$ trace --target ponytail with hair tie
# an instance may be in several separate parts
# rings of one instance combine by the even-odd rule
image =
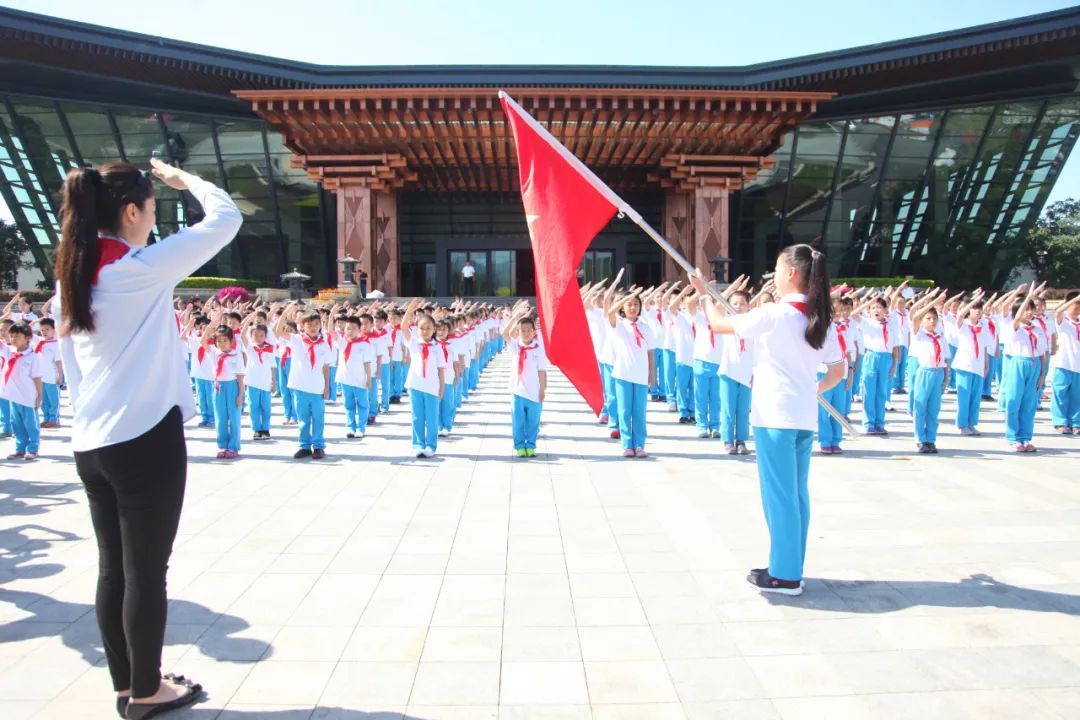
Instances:
[[[831,288],[828,276],[827,261],[824,253],[806,244],[800,244],[787,247],[781,253],[785,263],[796,270],[805,289],[808,324],[805,333],[806,342],[816,350],[824,347],[832,320]]]

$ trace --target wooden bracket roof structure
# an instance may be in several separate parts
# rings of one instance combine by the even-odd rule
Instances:
[[[284,144],[296,154],[295,164],[331,191],[349,182],[384,189],[408,186],[425,192],[514,191],[518,182],[512,136],[497,97],[497,88],[333,89],[235,91],[284,139]],[[778,148],[784,133],[815,112],[818,104],[832,98],[832,93],[717,90],[661,90],[644,88],[584,89],[521,88],[514,91],[515,99],[556,137],[617,190],[635,190],[655,184],[686,189],[723,180],[732,189],[763,167],[764,158]]]

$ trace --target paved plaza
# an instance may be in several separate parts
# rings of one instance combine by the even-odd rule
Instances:
[[[245,443],[240,461],[217,461],[212,431],[189,429],[191,461],[186,505],[170,574],[171,607],[163,667],[196,678],[208,688],[206,700],[174,718],[537,720],[892,718],[1078,718],[1080,706],[1080,440],[1052,436],[1047,413],[1039,413],[1034,457],[1007,452],[1000,415],[985,405],[984,438],[962,439],[946,423],[937,456],[916,456],[907,416],[890,414],[892,437],[847,442],[843,457],[814,457],[811,473],[813,508],[806,594],[800,598],[763,597],[743,581],[746,569],[761,565],[768,551],[753,459],[723,456],[721,442],[700,439],[657,404],[650,404],[649,460],[624,460],[565,380],[552,380],[537,459],[511,459],[507,358],[498,357],[435,460],[416,460],[410,451],[405,403],[361,441],[344,441],[341,406],[331,407],[327,461],[292,461],[296,429],[276,429],[273,443]],[[85,499],[70,457],[67,429],[46,433],[40,463],[0,463],[0,718],[115,718],[92,606],[97,557]],[[942,421],[952,421],[953,396],[947,397]]]

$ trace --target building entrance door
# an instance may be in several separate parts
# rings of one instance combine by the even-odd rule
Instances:
[[[475,269],[473,296],[503,297],[520,296],[531,296],[535,294],[534,266],[531,249],[511,249],[507,250],[452,250],[448,252],[449,285],[452,296],[464,296],[464,281],[462,273],[466,260],[470,260]]]

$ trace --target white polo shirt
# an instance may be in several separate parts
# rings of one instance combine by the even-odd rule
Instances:
[[[911,330],[910,317],[908,311],[894,311],[890,312],[890,321],[897,331],[896,346],[908,347]]]
[[[272,375],[275,371],[274,362],[275,347],[267,341],[257,346],[245,340],[244,345],[246,358],[245,373],[245,380],[248,387],[269,392],[272,386]]]
[[[390,347],[391,339],[388,327],[385,324],[381,330],[376,329],[371,332],[368,337],[372,344],[376,355],[376,362],[380,365],[389,363],[390,359]]]
[[[444,383],[447,385],[452,385],[456,377],[454,365],[459,356],[456,344],[457,342],[451,335],[444,341],[435,340],[436,347],[443,355],[445,365],[444,368]]]
[[[624,318],[617,318],[615,326],[608,335],[613,354],[612,378],[646,386],[649,378],[649,357],[654,345],[649,328],[642,322],[632,323]]]
[[[244,376],[244,360],[241,352],[234,350],[223,352],[216,347],[210,346],[207,354],[212,356],[214,371],[214,382],[223,382],[236,380],[237,376]]]
[[[208,351],[203,349],[202,340],[202,333],[194,333],[188,338],[187,343],[191,353],[190,375],[193,379],[206,380],[213,380],[214,367],[211,355]]]
[[[5,345],[3,351],[4,361],[0,366],[0,398],[22,406],[33,408],[37,401],[37,390],[33,379],[43,379],[43,364],[40,356],[29,347],[25,351],[17,352],[11,347]]]
[[[390,359],[394,362],[402,362],[404,355],[404,342],[400,327],[396,328],[389,324],[387,327],[390,335]]]
[[[693,319],[692,327],[693,347],[692,360],[699,360],[719,365],[723,351],[723,337],[713,332],[704,313],[700,312]]]
[[[750,387],[754,371],[754,340],[741,337],[737,335],[722,335],[718,339],[722,338],[722,349],[719,367],[719,374],[727,377],[745,386]]]
[[[912,333],[910,344],[910,356],[915,357],[919,364],[920,368],[945,368],[950,359],[950,347],[946,335],[942,333],[936,333],[937,349],[935,349],[935,338],[920,327],[916,332]]]
[[[897,328],[894,322],[888,318],[878,321],[868,314],[859,319],[859,328],[862,334],[865,352],[891,353],[897,345]]]
[[[675,313],[675,327],[672,332],[675,337],[675,365],[693,365],[693,323],[688,312],[681,310]]]
[[[375,349],[368,338],[358,338],[351,341],[347,339],[341,342],[338,352],[338,359],[336,381],[341,384],[357,388],[369,388],[369,370],[373,373],[376,360]]]
[[[126,441],[144,434],[158,424],[174,406],[179,406],[185,421],[196,414],[190,384],[182,359],[172,297],[177,283],[214,258],[236,235],[244,219],[228,194],[205,180],[191,179],[188,189],[206,213],[203,220],[145,247],[132,249],[124,257],[102,268],[90,297],[95,319],[94,333],[76,333],[59,338],[60,349],[74,412],[72,428],[72,451],[86,451]],[[60,283],[57,282],[55,310],[62,318]]]
[[[57,338],[48,339],[39,338],[34,341],[33,350],[40,358],[42,366],[42,382],[48,384],[56,384],[59,379],[56,364],[60,359]]]
[[[323,374],[323,367],[330,365],[333,354],[324,336],[320,335],[318,339],[309,345],[303,332],[290,336],[289,345],[291,360],[287,385],[291,389],[321,395],[326,391],[326,381]],[[311,360],[314,353],[314,361]]]
[[[445,368],[446,363],[443,352],[434,340],[426,343],[419,339],[418,333],[412,333],[406,344],[411,357],[406,383],[406,388],[438,397],[440,392],[439,377],[438,369]],[[424,359],[425,349],[428,357]]]
[[[534,402],[539,402],[540,382],[539,375],[540,371],[547,372],[550,368],[550,364],[543,349],[539,343],[534,340],[531,344],[526,346],[515,340],[511,340],[507,346],[511,360],[510,388],[513,394]],[[524,357],[520,354],[524,348]]]
[[[1058,351],[1055,357],[1056,367],[1073,372],[1080,373],[1080,319],[1074,320],[1065,315],[1062,322],[1058,327]]]
[[[1021,325],[1016,328],[1012,327],[1014,323],[1010,320],[1001,325],[1001,334],[1005,355],[1017,357],[1039,358],[1047,352],[1047,339],[1037,324]]]
[[[737,335],[755,341],[755,355],[754,390],[751,402],[751,424],[756,427],[783,429],[815,430],[818,425],[817,374],[820,364],[830,365],[844,362],[834,328],[831,327],[822,349],[814,349],[805,340],[807,318],[790,302],[806,302],[806,295],[793,294],[782,297],[779,302],[763,305],[746,313],[730,317],[730,321]]]
[[[945,326],[945,332],[948,343],[957,349],[952,358],[952,366],[954,370],[962,371],[975,374],[981,377],[985,377],[990,346],[995,344],[988,331],[981,322],[978,326],[972,325],[970,321],[966,320],[961,324],[947,322]]]

